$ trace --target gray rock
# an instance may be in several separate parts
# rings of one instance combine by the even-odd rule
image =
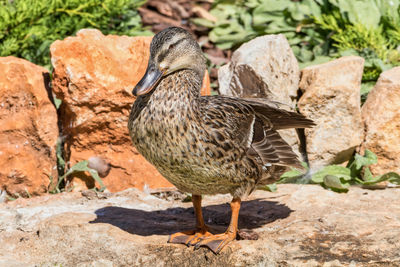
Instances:
[[[368,149],[375,153],[378,157],[378,163],[371,166],[371,170],[374,175],[380,175],[391,171],[400,173],[400,67],[396,67],[381,74],[376,85],[370,93],[362,109],[362,115],[365,126],[366,134],[365,139],[361,147],[361,153]]]
[[[169,233],[192,228],[194,223],[194,216],[191,204],[178,201],[167,201],[133,189],[97,198],[87,198],[78,193],[66,193],[29,199],[21,199],[0,205],[0,266],[11,266],[246,266],[400,266],[399,246],[400,242],[400,206],[399,189],[388,189],[380,191],[370,191],[359,188],[353,188],[346,194],[338,194],[314,185],[280,185],[276,193],[261,191],[254,192],[242,205],[239,221],[239,228],[258,234],[258,240],[239,240],[232,243],[217,256],[203,247],[198,250],[181,245],[174,245],[166,243]],[[229,206],[230,195],[218,195],[206,196],[203,203],[205,219],[216,232],[223,232],[228,225],[230,216]]]
[[[264,98],[281,103],[280,107],[289,110],[295,109],[299,80],[299,69],[297,61],[285,36],[281,34],[278,35],[269,35],[258,37],[244,44],[234,52],[230,63],[220,68],[218,72],[219,90],[222,95],[233,96],[247,98]],[[299,155],[299,143],[297,134],[294,129],[279,131],[285,140],[291,145],[295,152]]]
[[[298,85],[299,81],[299,69],[297,61],[285,36],[281,34],[278,35],[269,35],[258,37],[244,44],[234,52],[230,63],[220,68],[218,74],[220,88],[219,89],[221,94],[225,95],[241,97],[262,97],[281,102],[294,108],[294,100],[297,96]]]
[[[351,56],[337,59],[327,63],[308,67],[302,70],[300,87],[304,92],[299,101],[298,106],[301,113],[315,122],[317,126],[305,130],[308,157],[311,166],[316,167],[329,164],[338,164],[349,160],[354,151],[361,143],[363,139],[363,124],[361,119],[360,96],[361,81],[364,63],[364,59],[360,57]]]

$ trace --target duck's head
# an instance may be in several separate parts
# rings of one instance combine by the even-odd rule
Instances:
[[[205,62],[206,62],[202,52],[198,44],[189,32],[179,27],[170,27],[156,34],[153,38],[150,47],[150,56],[147,68],[146,73],[133,90],[133,94],[136,96],[147,94],[154,88],[163,77],[177,71],[186,69],[193,70],[198,75],[200,80],[203,78],[206,67]]]

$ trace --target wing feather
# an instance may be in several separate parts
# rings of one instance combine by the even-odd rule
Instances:
[[[265,165],[271,164],[285,166],[292,166],[302,168],[300,162],[290,146],[282,139],[277,130],[291,128],[302,128],[311,127],[315,125],[313,121],[306,118],[299,113],[283,110],[268,104],[260,102],[260,100],[253,100],[219,96],[202,97],[204,110],[204,116],[214,130],[224,134],[226,138],[235,144],[247,149],[247,155],[257,160],[260,164]]]
[[[266,117],[270,120],[273,125],[275,129],[280,130],[278,129],[299,128],[309,128],[316,125],[312,120],[308,119],[303,115],[299,113],[294,112],[281,109],[274,102],[263,99],[244,99],[244,101],[250,105],[256,113],[260,114]]]
[[[267,118],[259,118],[254,125],[254,127],[258,127],[260,129],[254,129],[254,132],[258,132],[262,131],[264,135],[262,136],[258,136],[254,139],[251,145],[253,155],[255,153],[261,158],[263,165],[272,164],[286,166],[301,167],[300,162],[290,146],[285,142],[279,134],[273,127],[272,123],[268,123]]]

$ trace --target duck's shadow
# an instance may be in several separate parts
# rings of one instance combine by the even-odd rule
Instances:
[[[108,223],[130,233],[143,236],[156,235],[168,235],[180,231],[193,229],[195,221],[193,208],[169,208],[164,210],[148,211],[111,206],[96,210],[97,218],[89,223]],[[279,219],[287,218],[292,211],[286,205],[276,202],[257,199],[249,201],[243,201],[241,207],[239,219],[239,229],[255,229]],[[228,203],[223,204],[204,206],[203,213],[206,224],[210,226],[216,232],[224,232],[230,221],[230,207]]]

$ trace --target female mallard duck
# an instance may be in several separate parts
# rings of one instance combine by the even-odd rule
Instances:
[[[216,253],[236,237],[241,198],[251,193],[257,186],[274,182],[278,178],[275,170],[281,166],[300,166],[300,163],[290,147],[280,136],[276,130],[290,128],[301,128],[313,126],[313,122],[300,114],[283,110],[263,104],[259,101],[220,96],[199,96],[206,65],[206,61],[198,44],[186,30],[176,27],[170,27],[155,35],[150,45],[150,57],[145,75],[132,91],[137,97],[130,114],[128,128],[134,145],[141,154],[158,169],[160,173],[180,190],[191,193],[197,222],[195,230],[173,234],[169,237],[169,242],[193,245],[197,248],[201,246],[206,246]],[[233,197],[231,204],[232,213],[230,225],[225,233],[216,235],[209,233],[202,216],[201,205],[201,194],[231,193]]]

